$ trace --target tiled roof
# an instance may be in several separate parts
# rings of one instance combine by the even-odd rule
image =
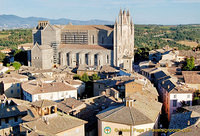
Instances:
[[[81,80],[77,80],[67,79],[66,77],[65,81],[71,85],[81,85],[83,82]]]
[[[117,108],[114,108],[114,109],[98,114],[97,117],[102,121],[111,122],[116,123],[130,125],[139,125],[149,123],[153,123],[153,121],[146,116],[141,112],[136,109],[137,108],[131,107],[121,106]]]
[[[172,114],[169,126],[169,129],[183,129],[195,124],[198,120],[199,118],[200,117],[191,118],[191,113],[193,112],[186,112],[182,113]],[[172,134],[171,132],[170,134]]]
[[[15,79],[27,78],[28,80],[28,76],[20,74],[14,73],[14,72],[10,74],[5,74],[4,77],[17,78]]]
[[[165,73],[166,72],[161,71],[157,71],[159,72],[154,73],[154,76],[156,80],[158,80],[167,76]]]
[[[22,82],[18,79],[16,79],[9,77],[3,77],[5,78],[0,78],[0,82],[7,83],[17,83]]]
[[[31,103],[31,105],[34,105],[32,106],[42,108],[45,107],[53,106],[57,105],[57,103],[50,100],[39,100],[41,101],[36,101]]]
[[[58,103],[57,105],[58,109],[59,109],[64,112],[67,113],[68,113],[75,108],[84,104],[84,103],[80,101],[73,98],[69,98],[65,99],[63,101],[59,102]]]
[[[55,135],[62,132],[72,129],[79,126],[83,125],[87,122],[71,116],[67,115],[59,115],[59,113],[56,117],[56,115],[51,117],[46,117],[48,121],[48,123],[45,122],[44,119],[41,118],[37,120],[26,123],[25,123],[22,125],[33,130],[35,129],[37,132],[41,132],[49,134],[53,134]]]
[[[63,82],[58,82],[46,83],[42,83],[38,81],[34,80],[33,81],[25,82],[27,83],[22,83],[22,85],[21,85],[24,91],[25,91],[31,94],[47,93],[51,92],[66,91],[78,90],[76,88]]]
[[[184,131],[180,131],[175,133],[169,136],[198,136],[200,133],[200,123],[196,124],[195,124],[184,129],[182,130]]]
[[[134,103],[133,107],[119,106],[121,107],[114,107],[111,110],[107,109],[96,116],[100,119],[100,120],[105,121],[116,123],[131,125],[137,125],[149,123],[154,123],[156,120],[161,110],[161,108],[162,104],[153,100],[148,100],[138,97]]]
[[[6,106],[0,109],[0,118],[4,118],[18,116],[23,115],[21,116],[26,115],[27,109],[28,109],[27,106],[21,105],[17,105],[19,106],[15,105],[13,106]]]
[[[97,50],[106,50],[111,49],[112,51],[112,46],[107,46],[93,45],[78,44],[62,44],[58,47],[61,49],[65,48],[68,49],[83,49],[88,50],[86,49],[90,50],[94,50],[92,49]]]
[[[61,30],[103,30],[101,29],[106,30],[113,30],[113,26],[101,25],[65,25],[63,29]]]
[[[39,70],[36,70],[30,73],[42,73],[53,72],[53,70],[51,69],[43,69]]]
[[[43,50],[54,49],[48,45],[39,45],[38,47],[42,50]]]
[[[185,109],[192,112],[191,116],[193,117],[198,116],[200,116],[200,105],[196,105],[194,106],[190,106],[182,107]]]
[[[200,71],[182,71],[183,76],[186,84],[200,84],[200,80],[196,80],[199,79],[200,79]]]
[[[101,72],[110,73],[108,72],[113,73],[118,71],[120,71],[108,65],[105,65],[100,68],[100,72]]]

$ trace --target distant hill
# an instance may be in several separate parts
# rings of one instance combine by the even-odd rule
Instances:
[[[18,16],[12,15],[0,15],[0,29],[6,29],[23,28],[32,28],[36,26],[38,22],[38,21],[45,20],[49,20],[51,24],[68,24],[70,22],[75,25],[109,25],[114,23],[112,21],[98,20],[90,20],[86,21],[74,20],[64,18],[56,19],[43,18],[37,17],[31,17],[23,18]]]

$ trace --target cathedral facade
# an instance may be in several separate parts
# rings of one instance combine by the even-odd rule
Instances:
[[[129,11],[125,11],[120,10],[118,18],[113,25],[75,25],[71,24],[65,25],[52,25],[47,21],[39,21],[37,27],[32,30],[33,36],[33,42],[34,46],[31,50],[31,66],[42,69],[49,69],[56,66],[68,66],[74,68],[80,66],[80,65],[96,67],[100,67],[104,65],[109,65],[119,67],[128,71],[132,71],[132,66],[134,59],[134,25],[130,16]]]

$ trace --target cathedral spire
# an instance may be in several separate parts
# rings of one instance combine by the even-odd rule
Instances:
[[[127,16],[130,16],[129,9],[127,11]]]
[[[122,9],[120,8],[119,16],[122,16]]]
[[[117,24],[117,19],[116,17],[115,24],[116,26]]]
[[[123,10],[123,15],[126,16],[126,10]]]

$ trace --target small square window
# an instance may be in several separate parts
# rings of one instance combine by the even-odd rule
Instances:
[[[175,98],[178,96],[174,95],[174,99]]]

